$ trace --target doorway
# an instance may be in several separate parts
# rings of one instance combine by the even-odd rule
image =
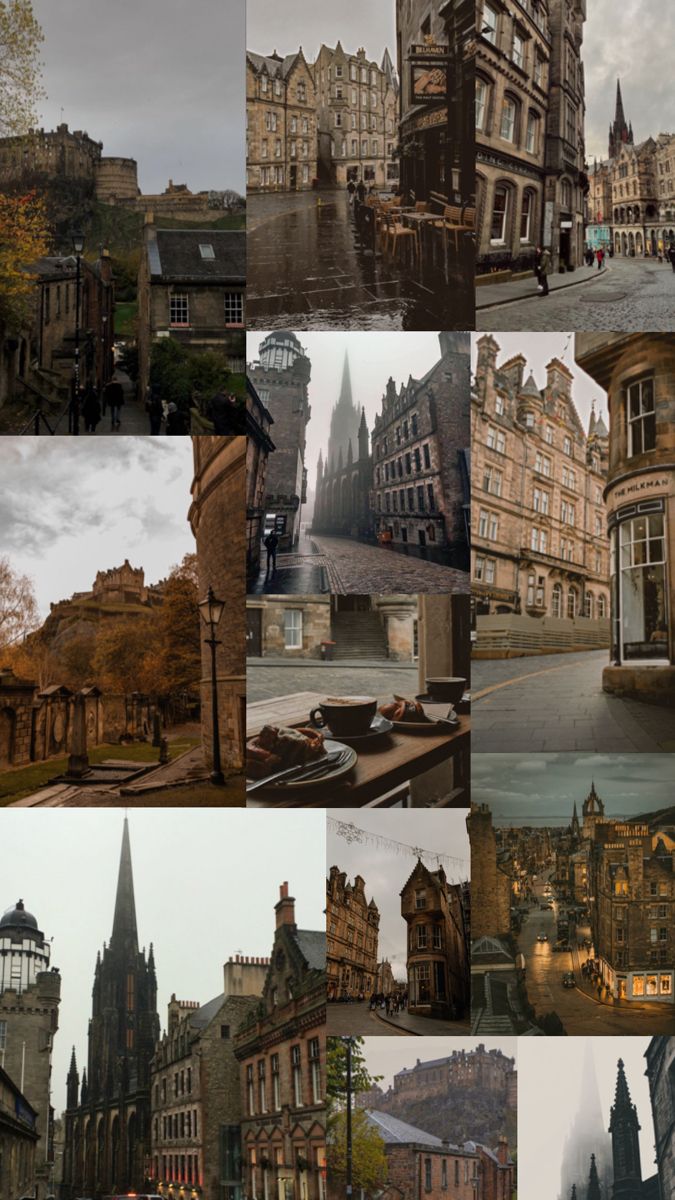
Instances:
[[[247,657],[262,657],[262,609],[256,608],[251,609],[247,609],[247,632],[246,651]]]

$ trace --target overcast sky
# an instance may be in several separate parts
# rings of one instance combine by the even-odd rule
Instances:
[[[519,1046],[518,1077],[519,1132],[518,1149],[518,1200],[556,1200],[559,1194],[563,1151],[568,1133],[583,1099],[581,1084],[586,1047],[590,1044],[595,1063],[600,1101],[606,1129],[614,1098],[618,1059],[623,1058],[631,1099],[636,1105],[641,1128],[640,1143],[643,1180],[654,1174],[654,1134],[644,1056],[649,1038],[635,1037],[582,1037],[521,1039]]]
[[[668,0],[603,0],[590,0],[582,50],[586,84],[586,159],[591,165],[594,158],[608,159],[608,127],[614,120],[617,76],[620,78],[626,121],[632,124],[636,143],[662,132],[675,132],[675,91],[672,85],[671,55],[667,52],[675,43],[675,6]]]
[[[446,855],[460,862],[441,861],[450,882],[459,882],[469,878],[469,848],[465,810],[428,811],[418,810],[412,823],[409,812],[388,809],[375,812],[348,809],[331,811],[328,824],[326,870],[336,864],[352,884],[356,873],[364,877],[366,900],[374,899],[380,913],[378,945],[378,961],[390,960],[395,979],[406,980],[406,925],[401,915],[400,893],[416,864],[417,856],[410,847],[414,845],[428,852],[423,861],[430,870],[438,870],[437,854]],[[365,836],[360,840],[348,841],[333,824],[337,821],[354,825],[366,835],[371,833],[389,841],[402,843],[401,847],[378,844]]]
[[[396,67],[396,0],[340,0],[339,4],[331,0],[285,0],[277,5],[270,0],[248,0],[246,40],[248,49],[258,54],[271,54],[274,50],[283,55],[297,51],[301,44],[307,61],[314,61],[322,43],[334,47],[339,39],[346,53],[356,53],[360,47],[365,48],[369,60],[381,61],[386,46]]]
[[[578,814],[594,780],[596,791],[604,802],[606,815],[621,818],[666,808],[673,804],[673,764],[668,755],[620,754],[606,755],[568,752],[557,754],[539,754],[528,757],[514,754],[472,754],[472,800],[476,803],[487,803],[492,810],[495,825],[569,824],[575,800]]]
[[[325,825],[323,813],[167,808],[161,812],[140,808],[129,815],[138,933],[141,949],[153,941],[158,981],[158,1010],[162,1029],[166,1028],[166,1007],[173,992],[180,999],[205,1003],[223,991],[222,965],[231,955],[268,956],[272,946],[280,884],[286,880],[296,901],[296,922],[301,929],[324,930],[324,890],[319,864],[324,859]],[[65,1079],[74,1043],[80,1072],[86,1063],[88,1021],[91,1014],[91,992],[96,955],[111,935],[124,814],[99,810],[2,811],[2,879],[0,911],[11,908],[21,897],[47,939],[53,939],[52,962],[62,973],[62,997],[53,1060],[53,1104],[58,1113],[65,1104]],[[251,862],[255,863],[255,886],[251,886]]]
[[[404,1068],[413,1068],[418,1060],[422,1062],[451,1055],[454,1050],[475,1050],[480,1043],[488,1050],[499,1049],[508,1057],[518,1058],[517,1039],[513,1037],[494,1038],[486,1037],[477,1038],[459,1037],[418,1037],[413,1040],[407,1038],[374,1036],[364,1038],[363,1052],[370,1074],[384,1076],[379,1086],[386,1090],[393,1080],[393,1076]],[[537,1200],[543,1200],[543,1194]]]
[[[497,360],[498,367],[515,355],[522,354],[527,360],[524,379],[531,369],[538,387],[543,388],[546,383],[546,365],[554,358],[559,358],[573,375],[572,398],[586,433],[594,399],[596,414],[602,414],[608,426],[609,420],[607,409],[606,394],[588,375],[577,366],[574,357],[574,333],[512,333],[506,332],[493,334],[500,348]],[[478,339],[485,334],[472,334],[471,340],[472,356],[472,371],[475,371]]]
[[[306,463],[310,488],[315,489],[317,461],[320,449],[325,459],[331,412],[339,398],[346,349],[349,356],[353,400],[358,408],[364,407],[369,431],[373,429],[375,415],[381,412],[381,403],[388,379],[392,376],[398,387],[411,376],[420,379],[440,358],[440,347],[437,333],[340,332],[304,333],[297,335],[311,362],[311,379],[308,393],[313,414],[307,427]],[[247,361],[257,360],[258,348],[268,333],[248,333],[247,338]],[[274,403],[270,402],[270,411],[274,416]],[[270,432],[274,440],[274,427]]]
[[[71,597],[73,592],[90,590],[98,570],[120,566],[127,557],[133,567],[144,567],[146,583],[154,583],[163,578],[195,545],[187,518],[193,472],[191,440],[186,438],[163,439],[142,437],[92,438],[0,437],[0,556],[7,556],[13,568],[32,577],[42,618],[49,614],[49,602]]]
[[[86,130],[94,140],[103,142],[104,154],[137,159],[140,188],[147,193],[164,191],[170,177],[176,183],[187,183],[192,191],[229,188],[244,191],[244,124],[245,0],[199,0],[196,6],[180,0],[66,0],[33,0],[34,12],[43,29],[44,84],[49,97],[42,107],[40,123],[51,130],[64,120],[71,129]]]

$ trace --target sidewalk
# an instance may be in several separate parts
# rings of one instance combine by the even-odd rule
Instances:
[[[408,669],[412,672],[417,672],[417,663],[409,663],[388,659],[369,659],[365,658],[351,659],[324,660],[311,658],[307,659],[292,659],[281,657],[259,657],[247,656],[247,667],[279,667],[288,668],[294,671],[299,669],[330,668],[333,672],[337,669],[348,669],[389,670],[398,671]]]
[[[537,282],[533,273],[524,278],[500,283],[480,285],[476,286],[476,309],[481,310],[525,299],[537,298]],[[609,267],[604,267],[600,271],[595,264],[593,267],[580,266],[573,272],[549,275],[548,279],[550,292],[558,291],[602,278],[607,274]]]
[[[394,1015],[388,1016],[380,1010],[376,1014],[379,1020],[398,1029],[399,1031],[403,1030],[412,1035],[423,1036],[447,1036],[455,1034],[467,1034],[471,1032],[470,1020],[446,1021],[414,1015],[404,1012]]]

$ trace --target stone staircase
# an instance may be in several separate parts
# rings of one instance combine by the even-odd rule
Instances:
[[[336,661],[348,659],[364,659],[387,660],[387,645],[382,622],[378,614],[373,612],[347,612],[335,614],[332,623],[332,639],[337,643],[334,649],[334,657]]]

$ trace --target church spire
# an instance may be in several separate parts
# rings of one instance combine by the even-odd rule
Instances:
[[[609,1129],[612,1137],[612,1146],[614,1173],[613,1200],[632,1200],[635,1194],[635,1189],[642,1179],[639,1140],[640,1127],[635,1106],[631,1100],[625,1073],[623,1060],[619,1058],[614,1104],[611,1109]]]
[[[133,950],[138,951],[138,942],[133,880],[128,820],[125,816],[124,823],[113,927],[110,945],[111,949],[131,943]]]
[[[614,123],[610,124],[609,143],[609,158],[617,157],[623,144],[633,145],[633,139],[632,124],[629,128],[626,122],[619,78],[617,81],[617,86]]]
[[[67,1108],[72,1109],[77,1108],[78,1104],[79,1090],[79,1075],[77,1070],[75,1048],[73,1045],[69,1071],[67,1077]]]
[[[588,1186],[586,1196],[586,1200],[601,1200],[600,1184],[596,1164],[595,1154],[591,1154],[591,1159]]]
[[[345,404],[351,406],[353,402],[352,397],[352,393],[351,380],[348,350],[345,350],[341,387],[338,405]]]
[[[626,126],[622,97],[621,92],[620,81],[617,77],[616,107],[615,112],[615,125],[622,129]]]

